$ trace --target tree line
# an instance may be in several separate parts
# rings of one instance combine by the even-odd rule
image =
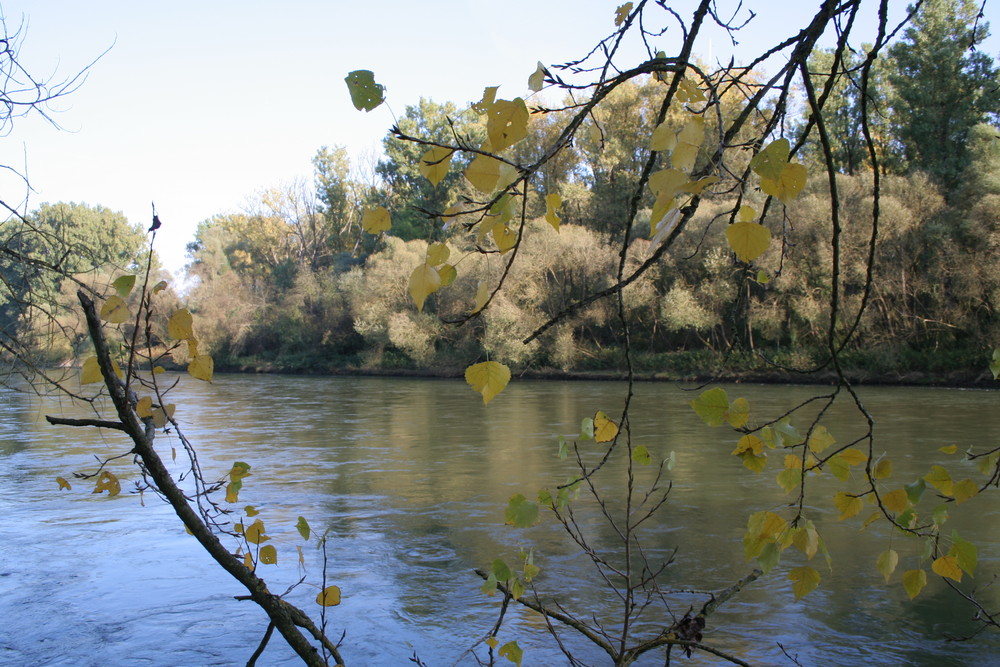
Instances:
[[[459,156],[440,182],[433,184],[421,173],[422,146],[395,138],[406,134],[444,143],[456,136],[476,145],[486,138],[485,121],[473,108],[423,99],[408,107],[383,142],[383,155],[351,161],[344,147],[322,147],[315,153],[313,182],[296,181],[258,193],[243,210],[202,221],[189,248],[190,305],[199,318],[202,337],[221,366],[295,369],[460,367],[462,361],[482,354],[521,367],[585,370],[616,368],[620,340],[606,303],[585,307],[527,346],[521,340],[541,322],[609,281],[622,228],[654,122],[660,83],[649,77],[615,88],[571,146],[543,166],[524,203],[539,230],[521,250],[525,267],[480,319],[458,328],[443,325],[470,311],[479,285],[502,266],[490,255],[471,257],[449,294],[433,294],[420,313],[408,303],[406,279],[423,258],[428,242],[444,242],[463,252],[460,218],[445,222],[429,213],[476,199],[475,188],[463,174],[472,158]],[[815,88],[825,93],[831,166],[848,197],[845,211],[844,312],[858,311],[869,250],[862,227],[874,178],[866,161],[860,120],[867,107],[884,185],[872,308],[863,313],[845,361],[874,377],[917,371],[936,373],[983,366],[983,357],[999,337],[1000,274],[993,259],[1000,243],[1000,149],[998,72],[992,58],[974,48],[989,34],[975,4],[962,0],[924,2],[901,40],[869,71],[868,97],[860,96],[863,52],[815,51],[810,59]],[[716,233],[726,222],[712,213],[730,210],[735,194],[713,193],[692,222],[705,231],[674,247],[626,293],[636,320],[631,332],[640,367],[682,375],[707,371],[723,352],[763,358],[793,368],[808,368],[824,343],[823,307],[829,296],[829,183],[810,178],[802,196],[783,210],[771,209],[762,222],[785,235],[783,243],[760,258],[752,277]],[[527,137],[512,148],[514,162],[529,163],[554,140],[572,109],[551,111],[539,104],[530,118]],[[703,162],[718,130],[739,113],[748,92],[734,85],[724,89],[717,115],[704,123]],[[387,208],[393,225],[382,235],[362,231],[364,211],[380,206]],[[812,173],[828,166],[815,132],[798,153]],[[563,200],[559,231],[542,222],[551,193]],[[780,119],[792,137],[805,135],[810,119],[805,113]],[[59,206],[44,206],[33,216],[42,228],[59,227]],[[650,234],[641,229],[629,240],[637,257],[650,250]],[[85,235],[95,211],[81,212],[79,233]],[[108,247],[99,259],[123,260],[121,249]],[[647,193],[640,209],[648,220],[655,198]],[[680,113],[672,109],[667,119],[680,129]],[[139,253],[138,235],[128,250]]]

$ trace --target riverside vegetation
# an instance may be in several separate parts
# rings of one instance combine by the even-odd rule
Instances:
[[[810,23],[776,48],[788,51],[777,71],[700,63],[691,55],[705,20],[739,31],[705,0],[686,19],[660,3],[628,2],[609,13],[610,36],[582,59],[534,70],[527,89],[564,95],[553,102],[501,98],[493,87],[467,109],[424,101],[408,108],[385,141],[385,155],[361,178],[338,147],[317,152],[315,190],[302,183],[263,193],[255,207],[202,222],[191,248],[194,287],[186,310],[154,276],[155,258],[147,251],[139,276],[109,274],[99,310],[68,265],[50,262],[61,281],[23,271],[7,282],[26,291],[10,303],[41,307],[40,295],[73,293],[87,317],[81,336],[67,298],[48,301],[34,320],[19,309],[13,325],[29,332],[17,352],[22,361],[54,332],[63,337],[62,355],[93,347],[82,380],[105,385],[117,420],[50,419],[54,424],[118,429],[130,437],[141,475],[137,488],[162,494],[211,556],[240,582],[271,619],[258,654],[276,627],[307,664],[341,663],[340,645],[328,640],[326,614],[319,625],[266,587],[257,570],[279,560],[255,508],[235,506],[252,465],[239,461],[217,482],[203,474],[157,376],[167,353],[199,379],[212,380],[214,362],[291,367],[419,368],[454,363],[486,403],[499,399],[515,367],[618,368],[626,374],[622,411],[612,415],[595,405],[572,437],[559,437],[558,454],[568,459],[568,477],[544,489],[511,496],[504,518],[515,529],[537,524],[544,510],[579,548],[613,596],[610,625],[561,606],[559,584],[546,578],[533,550],[516,544],[480,572],[485,594],[501,592],[497,622],[467,654],[484,664],[522,661],[523,651],[503,626],[512,605],[536,611],[554,637],[575,632],[616,665],[626,665],[653,651],[664,659],[701,650],[732,664],[748,664],[702,640],[712,611],[779,566],[798,600],[823,583],[816,555],[836,563],[822,537],[823,506],[839,520],[856,520],[887,545],[872,567],[914,599],[935,575],[965,600],[984,628],[1000,628],[1000,621],[974,589],[958,586],[977,573],[978,548],[945,524],[1000,479],[1000,448],[967,449],[978,470],[949,461],[960,447],[942,445],[942,462],[914,480],[894,478],[891,446],[876,439],[876,421],[853,390],[850,365],[874,373],[985,368],[996,331],[1000,278],[995,271],[1000,198],[997,70],[988,56],[970,50],[988,29],[970,2],[936,0],[913,7],[899,41],[881,3],[874,43],[851,48],[852,27],[864,3],[822,1]],[[660,581],[673,558],[657,560],[644,550],[643,525],[669,503],[673,455],[632,439],[629,409],[636,372],[686,360],[685,374],[709,359],[728,368],[747,361],[793,373],[828,372],[833,388],[779,414],[758,414],[752,402],[714,387],[694,396],[689,406],[711,427],[731,427],[737,456],[749,472],[786,493],[787,504],[750,510],[741,548],[751,565],[699,605],[680,610]],[[163,467],[152,441],[163,429],[181,445],[194,486],[185,494]],[[385,100],[374,73],[359,69],[345,78],[355,106],[370,112]],[[827,429],[822,416],[838,401],[851,406],[864,432],[844,441]],[[588,533],[591,520],[603,521],[619,538],[616,549],[595,550]],[[684,37],[670,55],[653,47],[663,34],[646,26],[675,24]],[[626,38],[641,44],[649,59],[619,67],[614,58]],[[104,463],[81,478],[96,478],[95,492],[121,493]],[[19,217],[21,232],[69,228],[40,215]],[[317,600],[324,610],[341,599],[323,567]],[[603,473],[611,456],[624,459],[625,479],[609,481]],[[831,498],[814,491],[819,474],[836,478],[840,488]],[[836,22],[837,46],[818,51],[818,39]],[[571,665],[585,659],[559,644]],[[300,516],[299,534],[310,541],[309,523]],[[319,540],[324,556],[335,535]]]

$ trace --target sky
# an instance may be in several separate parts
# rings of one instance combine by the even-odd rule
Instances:
[[[163,223],[155,248],[169,270],[180,272],[198,223],[214,215],[239,210],[257,191],[312,177],[311,158],[321,146],[344,145],[353,157],[377,151],[396,116],[423,97],[462,104],[480,99],[484,86],[500,85],[501,98],[528,95],[527,80],[539,60],[547,65],[581,57],[612,30],[617,1],[571,0],[442,1],[386,0],[347,3],[336,0],[176,0],[165,4],[132,0],[0,0],[0,9],[9,33],[20,31],[20,61],[35,77],[55,82],[68,79],[90,65],[82,84],[70,95],[53,103],[55,126],[39,117],[19,119],[10,134],[0,138],[0,163],[27,174],[31,190],[9,172],[0,174],[0,200],[32,210],[44,202],[75,201],[123,212],[133,224],[148,225],[153,201]],[[757,15],[735,46],[719,29],[707,34],[700,57],[741,62],[805,25],[819,2],[751,2]],[[386,88],[388,104],[366,114],[353,108],[343,77],[355,69],[370,69]],[[675,28],[654,42],[669,54],[675,51],[681,35]],[[646,58],[641,48],[626,48],[621,64],[635,65]],[[687,20],[693,0],[670,3]],[[717,0],[721,13],[734,11],[737,1]],[[996,58],[1000,48],[995,36],[983,48]],[[894,18],[901,18],[906,2],[894,2]]]

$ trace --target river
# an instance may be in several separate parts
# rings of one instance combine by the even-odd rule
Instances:
[[[219,375],[211,386],[182,377],[173,394],[182,428],[198,448],[202,467],[211,478],[222,477],[237,459],[253,466],[236,507],[256,506],[278,551],[278,565],[260,565],[274,591],[283,591],[301,578],[295,545],[302,545],[310,583],[323,570],[316,534],[328,534],[327,577],[343,591],[343,603],[327,612],[334,637],[346,630],[342,650],[348,665],[406,665],[415,652],[426,665],[476,664],[464,651],[490,630],[500,598],[484,596],[474,571],[500,556],[513,563],[520,548],[534,548],[538,588],[582,615],[603,617],[610,596],[550,515],[526,531],[504,526],[504,507],[516,492],[533,498],[541,486],[553,489],[573,473],[571,459],[559,459],[557,437],[577,433],[581,419],[600,409],[617,420],[625,391],[621,383],[515,381],[488,407],[460,380]],[[92,495],[92,483],[71,478],[74,471],[94,470],[95,459],[125,452],[119,432],[49,426],[43,414],[85,414],[66,401],[4,390],[0,399],[0,615],[0,665],[243,665],[264,634],[264,614],[250,603],[232,599],[243,591],[207,557],[158,498],[133,493],[136,472],[126,458],[109,465],[123,480],[122,496]],[[934,577],[914,603],[909,601],[898,580],[903,570],[918,567],[918,546],[879,522],[860,532],[861,517],[838,523],[831,496],[842,486],[828,475],[814,480],[807,508],[829,546],[833,570],[818,556],[810,562],[823,576],[819,588],[796,602],[786,571],[807,562],[791,548],[775,571],[751,584],[709,618],[704,641],[759,665],[792,665],[785,651],[806,666],[1000,665],[1000,638],[988,631],[970,642],[947,642],[944,637],[974,632],[971,609]],[[651,557],[675,555],[661,580],[665,591],[720,590],[749,572],[741,542],[748,514],[763,508],[781,512],[790,499],[773,482],[780,456],[760,475],[748,472],[731,453],[737,437],[729,428],[707,428],[686,404],[697,394],[679,384],[638,384],[631,411],[633,439],[659,457],[674,453],[669,500],[645,529],[643,546]],[[863,387],[859,392],[877,422],[876,454],[888,450],[899,482],[912,480],[933,463],[945,463],[955,478],[983,479],[972,464],[936,451],[944,445],[994,447],[1000,434],[996,392],[945,389]],[[952,510],[945,533],[954,528],[979,547],[979,570],[964,586],[989,584],[1000,563],[1000,511],[993,491]],[[500,634],[501,643],[515,639],[524,650],[524,666],[567,663],[535,615],[516,609]],[[727,385],[731,397],[746,396],[758,421],[825,390],[821,387]],[[615,537],[584,494],[579,501],[581,521],[597,549],[615,549]],[[841,443],[860,433],[858,414],[839,402],[822,422]],[[890,545],[901,554],[899,569],[887,587],[875,569],[876,555]],[[275,636],[258,665],[295,665],[295,655]],[[626,476],[620,457],[613,457],[597,482],[606,490],[621,489]],[[674,592],[669,599],[678,616],[705,599],[697,593]],[[303,584],[288,597],[313,613],[317,588]],[[585,663],[602,664],[601,652],[564,634]],[[307,518],[315,535],[305,544],[294,527],[299,514]],[[677,664],[719,665],[719,658],[699,653]],[[168,460],[176,439],[161,435],[157,447]],[[981,594],[996,609],[1000,594],[988,587]],[[55,477],[69,478],[74,489],[60,492]],[[663,653],[650,653],[642,664],[663,664]],[[641,469],[638,480],[649,483],[653,467]],[[585,455],[593,457],[597,444],[581,442]]]

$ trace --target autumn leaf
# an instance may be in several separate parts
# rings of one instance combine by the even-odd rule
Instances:
[[[479,312],[484,307],[488,300],[490,295],[490,291],[487,284],[484,282],[479,282],[477,286],[477,291],[475,297],[475,304],[473,308],[470,312],[475,313]]]
[[[834,438],[823,425],[817,425],[809,435],[808,446],[811,452],[818,454],[820,453],[836,442]]]
[[[214,368],[214,363],[213,358],[209,355],[199,355],[191,360],[187,368],[188,373],[197,379],[207,382],[211,382],[213,378]]]
[[[873,476],[875,480],[885,479],[891,476],[892,472],[892,465],[891,460],[883,459],[878,462],[875,467],[873,472]]]
[[[71,490],[72,486],[64,477],[58,476],[55,480],[58,484],[60,490],[66,489],[67,490]]]
[[[259,552],[259,559],[262,564],[277,564],[277,555],[276,548],[272,545],[264,545]]]
[[[389,211],[384,206],[380,206],[370,209],[365,209],[362,215],[361,225],[363,230],[371,234],[378,234],[387,231],[391,228],[391,219]]]
[[[449,172],[451,158],[454,152],[450,149],[436,146],[431,148],[420,158],[419,171],[426,178],[435,186],[439,184]]]
[[[136,282],[136,275],[122,275],[113,281],[111,285],[116,291],[118,296],[122,299],[126,299],[131,292]]]
[[[528,85],[529,89],[535,92],[542,90],[544,83],[544,78],[547,72],[543,65],[539,60],[535,71],[528,79]]]
[[[905,489],[897,489],[882,495],[882,503],[887,510],[894,513],[900,513],[908,509],[911,505],[910,501]]]
[[[107,491],[110,497],[119,495],[121,489],[120,482],[114,474],[107,470],[103,470],[98,477],[96,483],[95,488],[92,493],[97,494]]]
[[[633,2],[628,2],[618,7],[615,11],[615,26],[618,27],[622,25],[627,19],[633,8]]]
[[[328,586],[321,591],[317,596],[316,603],[322,606],[335,606],[340,604],[341,600],[341,592],[338,586]]]
[[[469,366],[465,372],[465,380],[476,391],[482,395],[484,404],[487,404],[507,386],[511,377],[509,368],[503,364],[495,361],[486,361]]]
[[[260,544],[271,539],[265,533],[265,527],[263,521],[259,519],[256,519],[249,527],[245,527],[243,533],[246,540],[253,544]]]
[[[352,102],[356,109],[368,112],[377,107],[384,101],[384,86],[375,82],[373,72],[369,70],[358,70],[349,73],[345,80],[349,90]]]
[[[299,516],[296,525],[296,527],[303,539],[308,540],[311,532],[310,527],[307,521],[303,516]]]
[[[512,230],[503,222],[497,221],[492,228],[492,236],[501,254],[504,254],[514,248],[517,242],[517,233]]]
[[[903,575],[903,588],[910,597],[911,600],[919,595],[927,584],[927,573],[923,570],[907,570]]]
[[[677,93],[677,100],[684,103],[694,103],[706,101],[705,93],[690,79],[685,78],[680,81]]]
[[[111,295],[103,305],[100,311],[101,318],[110,323],[115,324],[123,323],[131,319],[131,314],[124,300],[119,295]]]
[[[596,443],[610,442],[614,440],[617,435],[619,430],[617,424],[609,418],[602,411],[598,411],[593,419],[594,429],[594,438]]]
[[[860,513],[863,508],[863,502],[861,498],[852,496],[844,492],[838,492],[834,497],[834,504],[841,513],[837,520],[850,518]]]
[[[772,180],[778,180],[789,160],[790,145],[787,138],[779,138],[757,153],[751,160],[748,166],[761,177]]]
[[[955,580],[957,582],[961,581],[963,574],[962,570],[959,566],[957,557],[953,555],[948,555],[937,558],[932,564],[932,571],[937,575]]]
[[[800,599],[816,588],[820,581],[820,573],[813,568],[809,567],[797,567],[789,571],[788,578],[793,581],[793,590],[796,600]]]
[[[472,161],[463,173],[466,179],[478,190],[486,194],[493,192],[499,180],[501,163],[494,158],[480,154]]]
[[[649,145],[650,150],[659,152],[664,151],[673,151],[677,144],[677,134],[667,120],[657,126],[652,133]]]
[[[950,475],[945,468],[939,465],[932,465],[929,473],[923,477],[923,480],[938,490],[944,495],[949,497],[953,495],[953,482]]]
[[[785,166],[777,179],[761,178],[760,185],[762,191],[766,194],[776,197],[787,205],[800,194],[806,184],[808,173],[803,165],[796,163],[790,163]]]
[[[739,260],[750,263],[766,251],[770,244],[772,234],[768,228],[758,223],[750,222],[736,222],[726,227],[726,239]]]
[[[745,397],[739,397],[734,400],[726,411],[724,415],[725,420],[732,428],[737,429],[744,427],[747,423],[749,419],[749,404]]]
[[[499,152],[519,141],[527,136],[527,126],[529,113],[523,99],[518,97],[513,100],[496,100],[489,109],[487,124],[487,132],[493,152]]]
[[[898,553],[894,549],[889,549],[879,554],[876,562],[876,566],[879,572],[883,577],[886,583],[888,584],[892,575],[897,567],[899,559]]]
[[[505,658],[519,667],[521,667],[523,656],[523,650],[521,649],[516,641],[511,641],[501,647],[498,652],[498,655]]]
[[[168,335],[175,340],[184,340],[194,338],[193,329],[193,319],[190,312],[186,307],[173,312],[168,321]]]
[[[164,428],[169,418],[172,418],[175,412],[175,404],[168,404],[164,406],[153,407],[151,411],[154,426],[157,428]]]
[[[644,466],[652,464],[652,458],[647,448],[643,445],[638,445],[633,448],[631,456],[632,460],[636,463]]]
[[[980,492],[978,486],[972,479],[965,479],[953,485],[953,492],[956,503],[960,504],[975,496]]]
[[[103,376],[96,356],[92,356],[85,360],[81,370],[81,376],[80,380],[81,384],[89,384],[103,382]]]
[[[545,201],[546,207],[545,220],[558,232],[561,220],[557,212],[562,205],[562,197],[558,194],[554,193],[546,196]]]
[[[973,577],[978,561],[978,552],[977,547],[971,543],[959,537],[957,531],[953,531],[952,536],[952,546],[949,551],[949,555],[955,556],[958,566],[965,572]]]
[[[409,291],[419,311],[421,312],[425,301],[428,296],[441,287],[441,278],[439,273],[432,267],[425,264],[420,264],[413,272],[409,280]]]
[[[483,96],[480,101],[472,105],[473,110],[481,114],[487,113],[494,103],[499,86],[485,87]]]
[[[445,263],[450,255],[450,249],[445,243],[437,242],[428,245],[426,255],[426,264],[430,266],[437,266]]]

